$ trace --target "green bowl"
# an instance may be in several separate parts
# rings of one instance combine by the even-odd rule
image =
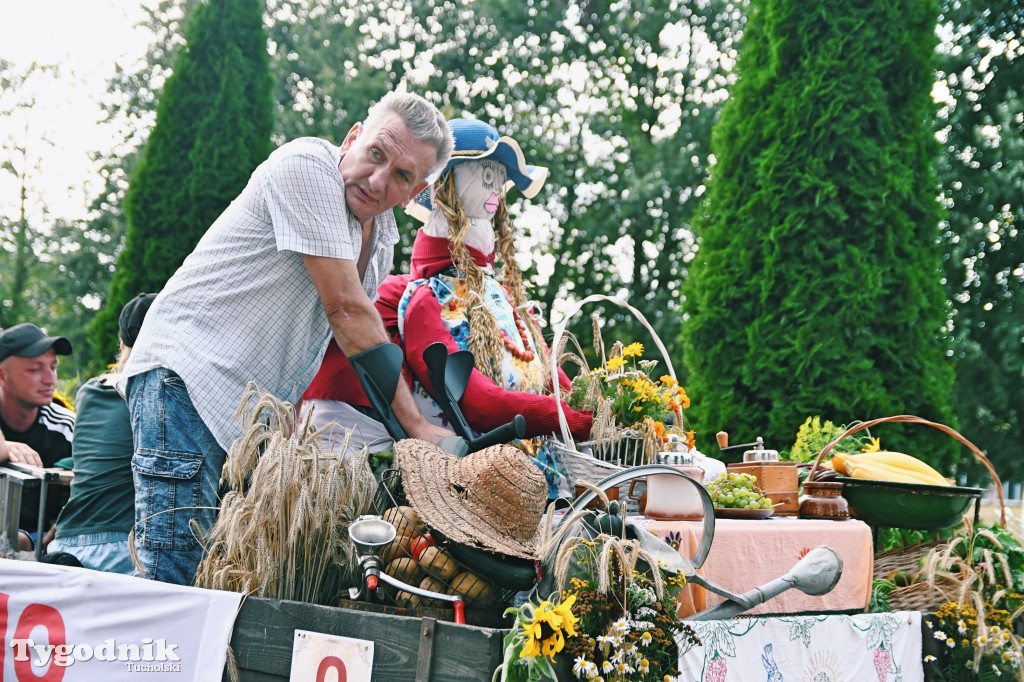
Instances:
[[[843,483],[842,494],[849,504],[851,515],[870,525],[921,530],[939,530],[958,524],[972,501],[980,499],[984,491],[980,488],[900,483],[839,477],[834,479]]]

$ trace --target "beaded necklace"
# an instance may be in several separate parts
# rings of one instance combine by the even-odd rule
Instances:
[[[526,326],[521,319],[516,309],[513,306],[512,310],[514,319],[522,341],[524,350],[521,350],[510,336],[507,331],[501,330],[502,341],[507,350],[515,357],[527,363],[532,362],[535,357],[535,352],[530,347]]]

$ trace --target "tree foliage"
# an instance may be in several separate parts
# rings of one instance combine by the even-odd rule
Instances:
[[[13,130],[0,149],[0,186],[5,197],[0,203],[0,270],[4,275],[0,283],[0,329],[25,321],[33,321],[45,325],[32,317],[36,307],[27,293],[38,265],[34,247],[45,238],[42,222],[46,216],[45,206],[39,205],[34,186],[41,173],[37,145],[47,143],[40,131],[32,130],[29,118],[35,103],[34,98],[25,95],[26,85],[40,78],[50,80],[56,77],[55,67],[33,63],[23,70],[0,58],[0,117],[12,120]]]
[[[739,80],[716,128],[713,147],[717,160],[698,234],[701,244],[686,284],[688,322],[683,327],[691,393],[699,398],[690,412],[699,434],[728,430],[744,441],[759,435],[786,448],[806,416],[819,414],[838,423],[910,413],[948,424],[952,416],[949,400],[952,377],[942,332],[945,310],[940,281],[938,184],[930,171],[937,151],[931,127],[935,109],[930,97],[937,11],[929,0],[853,3],[826,1],[812,12],[795,0],[763,0],[750,14],[739,63]],[[903,427],[883,433],[883,442],[941,465],[950,461],[953,449],[940,433],[910,433]]]
[[[97,350],[116,347],[118,313],[123,304],[140,292],[159,290],[194,247],[202,235],[246,183],[252,170],[269,155],[273,116],[272,89],[266,38],[262,17],[263,4],[252,0],[225,0],[197,6],[184,31],[186,46],[174,59],[173,73],[167,78],[157,106],[156,121],[124,200],[128,225],[125,246],[118,259],[106,304],[90,327],[90,339]]]
[[[945,140],[945,153],[940,158],[939,171],[948,212],[948,224],[944,235],[946,291],[955,308],[952,323],[957,373],[953,400],[961,432],[982,449],[1004,477],[1022,477],[1024,464],[1016,454],[1024,437],[1024,313],[1020,304],[1024,286],[1024,235],[1020,234],[1024,213],[1024,64],[1022,57],[1024,10],[1019,2],[1005,0],[994,2],[947,2],[940,24],[950,39],[940,52],[939,81],[946,93],[938,121],[939,133]]]
[[[282,135],[322,134],[339,139],[371,102],[390,87],[408,87],[435,99],[446,115],[482,118],[518,141],[529,161],[552,171],[544,190],[527,204],[511,191],[513,219],[522,234],[523,266],[535,285],[533,296],[548,316],[560,303],[596,293],[619,293],[646,311],[677,363],[680,289],[691,244],[688,222],[703,186],[711,127],[727,88],[729,59],[743,22],[742,4],[716,0],[704,3],[635,1],[626,3],[483,0],[463,3],[393,0],[309,4],[304,0],[273,0],[269,12],[283,123]],[[606,311],[613,337],[644,341],[646,333],[638,323],[615,309]],[[416,225],[402,215],[407,254]],[[587,343],[590,324],[573,325]]]

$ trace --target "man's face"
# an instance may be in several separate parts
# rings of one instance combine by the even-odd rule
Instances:
[[[51,403],[56,385],[57,369],[59,361],[55,352],[52,348],[40,356],[28,358],[11,356],[0,362],[0,385],[4,390],[4,398],[18,403],[27,408],[44,406]]]
[[[425,180],[437,157],[437,150],[429,141],[415,140],[401,116],[392,113],[370,129],[357,124],[351,129],[341,146],[343,157],[338,167],[346,186],[346,202],[351,212],[363,226],[378,215],[400,204],[404,205],[426,186]]]

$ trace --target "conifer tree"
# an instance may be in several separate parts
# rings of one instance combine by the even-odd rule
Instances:
[[[128,225],[125,246],[119,257],[104,309],[95,317],[89,335],[99,357],[111,357],[117,348],[117,318],[121,307],[138,293],[159,291],[219,215],[244,186],[253,169],[270,154],[274,104],[266,34],[262,18],[264,3],[258,0],[213,0],[197,6],[184,31],[186,45],[173,62],[173,71],[161,92],[155,123],[124,201]]]
[[[936,110],[929,94],[932,83],[937,9],[931,0],[820,1],[810,6],[797,0],[761,0],[752,6],[739,62],[739,80],[713,134],[712,147],[717,159],[698,233],[700,248],[685,286],[687,318],[681,327],[693,406],[687,413],[700,435],[728,429],[737,443],[762,435],[775,448],[788,450],[803,419],[813,414],[841,423],[909,413],[949,425],[952,371],[946,356],[945,315],[938,242],[940,211],[932,163],[938,150],[931,126]],[[956,444],[941,432],[921,426],[899,425],[877,429],[884,445],[948,466]]]

